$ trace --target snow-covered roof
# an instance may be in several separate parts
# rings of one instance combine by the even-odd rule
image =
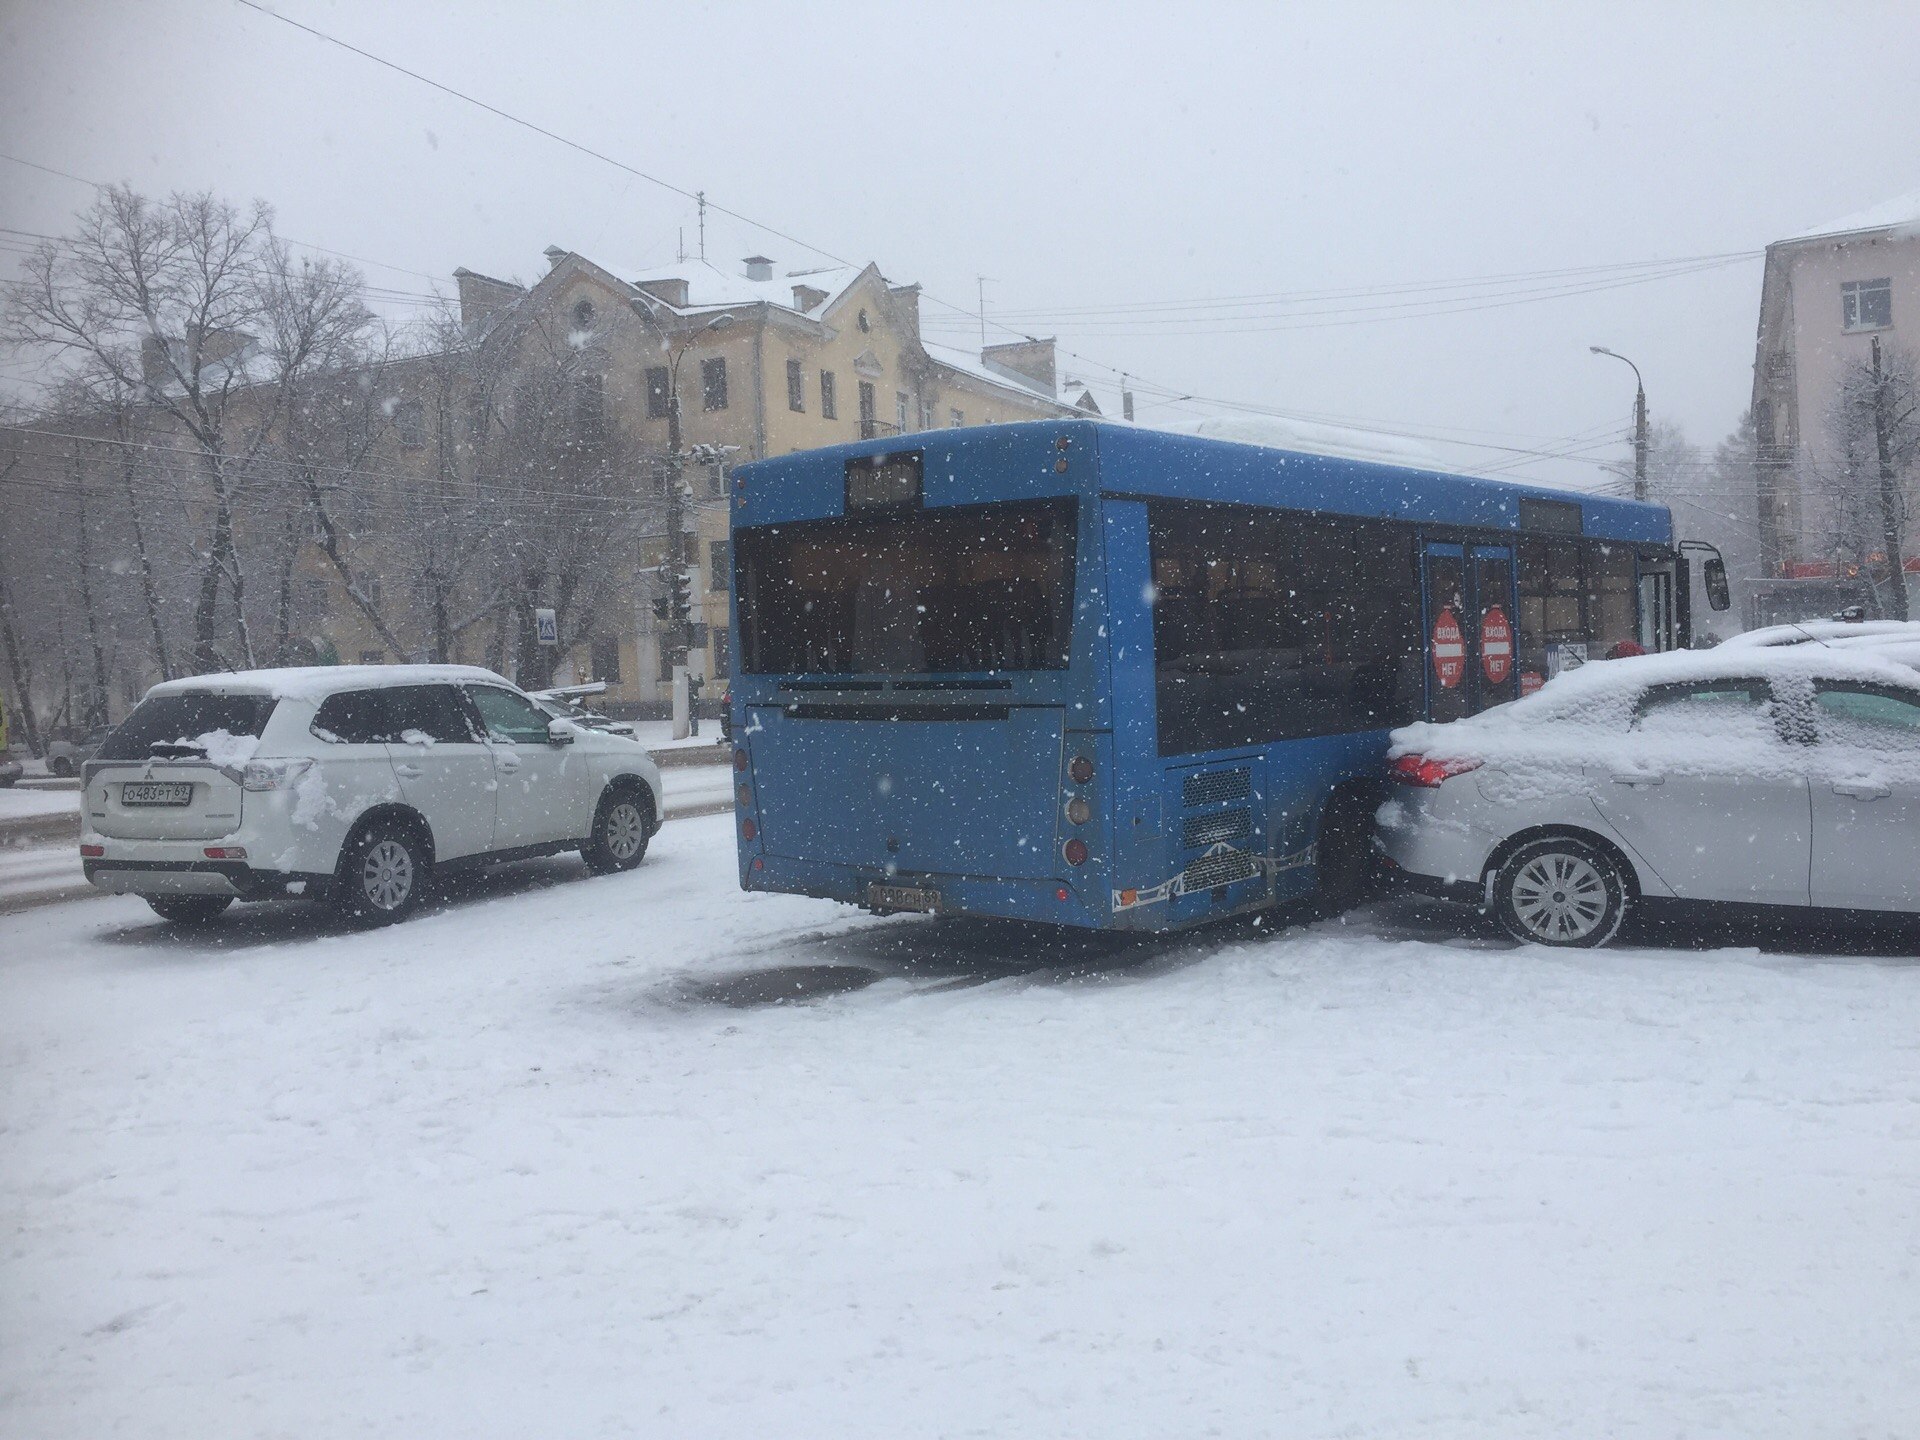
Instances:
[[[1058,403],[1054,394],[1037,382],[1002,367],[991,367],[984,362],[979,355],[959,348],[923,340],[922,345],[928,356],[941,365],[964,374],[974,380],[1000,387],[1025,398],[1037,398]]]
[[[1888,229],[1920,232],[1920,189],[1916,189],[1873,206],[1783,237],[1784,243]]]
[[[662,268],[635,271],[614,266],[605,267],[637,287],[664,281],[682,280],[687,285],[688,305],[674,308],[682,314],[762,303],[815,317],[834,302],[864,271],[858,266],[839,266],[774,273],[768,280],[754,280],[736,269],[723,268],[708,261],[691,260]],[[802,312],[795,302],[794,287],[807,286],[826,293],[827,298],[811,310]]]
[[[1450,468],[1424,445],[1401,437],[1278,416],[1235,413],[1211,415],[1189,420],[1161,420],[1141,427],[1327,456],[1373,461],[1413,468],[1441,470]]]
[[[1725,647],[1740,649],[1863,641],[1870,643],[1898,640],[1920,642],[1920,622],[1886,620],[1853,622],[1829,620],[1811,620],[1804,622],[1765,627],[1735,635],[1724,642]]]
[[[394,665],[285,667],[210,674],[161,682],[150,689],[148,696],[206,693],[266,694],[281,698],[320,698],[341,690],[454,681],[508,684],[500,675],[479,667],[460,665]]]

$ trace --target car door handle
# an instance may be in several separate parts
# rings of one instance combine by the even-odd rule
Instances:
[[[425,772],[418,766],[411,764],[397,764],[394,768],[397,775],[404,779],[414,779],[421,778]]]
[[[496,766],[503,772],[513,772],[519,769],[521,763],[516,755],[505,751],[495,751]]]
[[[1664,783],[1664,775],[1648,772],[1614,772],[1611,777],[1614,783],[1634,787],[1659,785]]]
[[[1836,782],[1831,787],[1836,794],[1853,798],[1870,800],[1887,797],[1891,792],[1890,787],[1866,782]]]

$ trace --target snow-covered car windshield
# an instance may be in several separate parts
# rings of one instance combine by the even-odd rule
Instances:
[[[191,692],[156,696],[144,700],[101,745],[95,758],[103,760],[148,759],[152,745],[171,743],[221,731],[233,737],[259,738],[277,702],[269,695]]]
[[[740,533],[744,667],[749,673],[916,674],[1065,668],[1068,659],[1075,550],[1073,500],[1055,499],[854,519],[833,519],[757,528]]]

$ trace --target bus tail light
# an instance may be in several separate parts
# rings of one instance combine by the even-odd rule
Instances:
[[[1391,761],[1390,775],[1396,782],[1425,788],[1437,788],[1447,779],[1482,768],[1483,761],[1475,759],[1437,759],[1415,754],[1408,754]]]
[[[748,767],[749,762],[747,752],[743,749],[735,749],[733,757],[733,767],[738,772],[744,772]]]
[[[1080,755],[1074,757],[1068,768],[1069,777],[1075,784],[1084,785],[1090,782],[1094,773],[1094,764],[1088,756]]]
[[[1077,867],[1085,863],[1089,855],[1088,847],[1084,841],[1076,837],[1068,840],[1063,848],[1064,857],[1069,865]]]
[[[1091,817],[1091,807],[1084,797],[1074,796],[1065,807],[1065,813],[1068,820],[1075,825],[1085,825]]]
[[[749,817],[741,822],[741,833],[744,840],[748,842],[754,841],[757,836],[757,824]]]

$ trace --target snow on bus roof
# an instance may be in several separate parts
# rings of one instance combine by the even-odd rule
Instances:
[[[1448,471],[1452,469],[1424,445],[1404,437],[1273,415],[1215,414],[1187,420],[1135,423],[1137,428],[1216,439],[1323,456],[1366,460],[1418,469]]]
[[[290,699],[317,699],[344,689],[382,687],[452,681],[510,683],[496,673],[476,666],[415,664],[289,667],[215,673],[160,682],[147,692],[149,697],[193,693],[261,694]]]

